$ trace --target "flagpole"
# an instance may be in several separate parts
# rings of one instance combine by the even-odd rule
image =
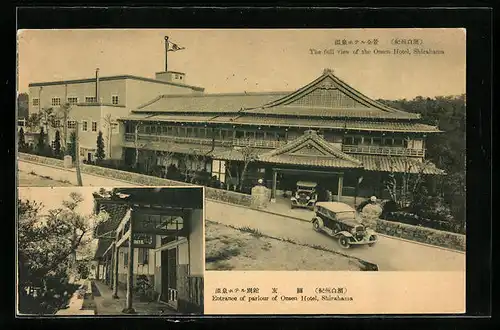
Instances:
[[[165,72],[169,71],[168,70],[168,43],[169,37],[167,36],[165,36]]]

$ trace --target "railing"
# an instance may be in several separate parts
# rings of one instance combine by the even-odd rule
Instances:
[[[167,143],[169,142],[186,143],[206,145],[211,145],[215,142],[216,145],[223,146],[231,146],[233,141],[227,140],[229,141],[214,140],[207,138],[184,137],[164,135],[148,134],[138,134],[137,137],[139,141],[165,142]],[[125,133],[125,142],[135,142],[135,133]]]
[[[286,143],[285,141],[271,140],[246,139],[233,139],[233,141],[232,145],[235,146],[248,146],[252,147],[269,148],[277,148],[285,144]]]
[[[342,145],[342,151],[348,153],[374,154],[380,155],[395,156],[404,156],[425,157],[425,149],[415,149],[400,147],[378,146],[349,145]]]
[[[228,147],[237,146],[247,146],[259,148],[267,148],[274,149],[286,144],[286,141],[250,139],[244,139],[213,140],[209,138],[186,137],[152,134],[138,134],[138,140],[141,141],[162,142],[169,143],[186,143],[202,145],[212,145],[213,142],[218,146],[224,146]],[[414,149],[401,147],[361,145],[342,145],[342,151],[348,153],[370,154],[375,155],[398,156],[423,157],[425,156],[425,149]],[[125,133],[125,142],[135,142],[135,133]]]

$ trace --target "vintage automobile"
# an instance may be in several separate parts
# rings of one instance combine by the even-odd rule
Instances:
[[[307,208],[313,211],[317,200],[317,194],[316,189],[317,183],[313,182],[303,181],[298,181],[296,184],[296,189],[295,193],[291,198],[291,207],[292,209],[296,207]]]
[[[312,219],[313,229],[319,232],[324,232],[333,237],[338,239],[340,246],[346,249],[353,245],[362,245],[367,244],[371,247],[374,246],[378,239],[375,231],[363,224],[362,219],[355,210],[345,203],[335,202],[317,202],[315,208],[315,217]]]

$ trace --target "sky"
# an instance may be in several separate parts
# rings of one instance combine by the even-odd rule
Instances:
[[[109,29],[79,30],[19,30],[18,35],[18,92],[28,92],[28,83],[94,77],[96,67],[100,69],[101,76],[128,74],[154,78],[155,72],[165,71],[164,35],[185,50],[168,53],[168,70],[186,72],[186,83],[205,88],[206,93],[282,91],[292,91],[302,87],[320,76],[325,68],[333,69],[335,75],[371,98],[393,99],[465,94],[465,29],[296,29],[185,29],[181,30],[171,29]],[[394,49],[418,48],[438,50],[445,53],[436,55],[393,54]],[[421,40],[421,45],[396,45],[392,43],[396,38]],[[335,45],[335,40],[353,41],[351,45]],[[375,50],[389,50],[392,54],[374,54]],[[367,45],[367,40],[378,39],[377,45]],[[361,54],[363,48],[372,52],[369,54]],[[312,55],[311,48],[320,51]],[[350,53],[339,54],[340,49]],[[332,54],[323,50],[334,50]]]
[[[96,187],[18,187],[18,198],[22,200],[30,200],[35,201],[38,203],[42,203],[43,209],[41,210],[41,214],[46,214],[49,210],[63,207],[61,203],[65,200],[70,201],[70,193],[75,192],[79,193],[83,198],[83,200],[76,209],[76,211],[83,215],[91,215],[93,212],[93,193],[99,191],[100,188]]]

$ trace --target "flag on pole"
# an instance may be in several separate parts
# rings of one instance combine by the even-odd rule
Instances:
[[[185,49],[185,47],[181,47],[178,45],[170,41],[168,41],[168,47],[167,51],[177,51]]]

